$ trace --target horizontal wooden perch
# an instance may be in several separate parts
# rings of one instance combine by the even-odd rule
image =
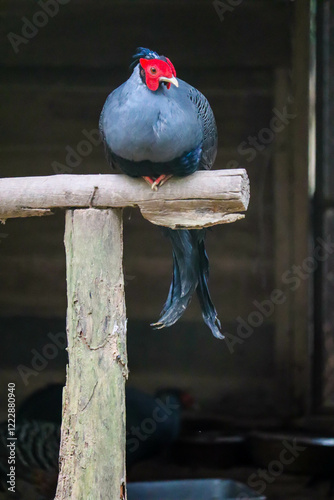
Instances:
[[[143,216],[152,223],[173,228],[188,228],[205,227],[223,223],[233,222],[244,217],[240,212],[246,211],[249,203],[249,181],[245,169],[201,171],[185,178],[173,178],[155,192],[151,190],[144,180],[130,178],[124,175],[113,174],[109,175],[57,175],[41,177],[0,178],[0,221],[12,218],[51,215],[53,209],[64,208],[114,208],[132,206],[139,206]]]
[[[247,210],[249,199],[249,182],[245,169],[198,172],[186,178],[173,178],[155,192],[141,179],[134,179],[121,175],[57,175],[44,177],[0,178],[0,222],[10,218],[49,215],[55,209],[66,209],[65,236],[68,308],[67,313],[68,354],[67,381],[64,393],[60,456],[60,469],[55,500],[80,500],[85,499],[126,500],[126,469],[125,464],[126,430],[125,382],[128,375],[126,345],[126,315],[124,298],[122,212],[121,207],[138,206],[144,217],[155,224],[176,228],[195,228],[236,221],[244,216],[239,213]]]

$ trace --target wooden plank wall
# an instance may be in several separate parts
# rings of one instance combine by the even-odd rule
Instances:
[[[258,0],[244,2],[225,14],[222,22],[211,1],[132,1],[116,2],[72,0],[59,6],[59,11],[27,44],[21,43],[16,54],[7,39],[0,47],[1,73],[0,77],[2,126],[0,138],[0,176],[53,175],[55,162],[64,165],[68,147],[77,150],[87,131],[96,130],[100,111],[108,93],[128,77],[128,63],[137,45],[147,46],[168,55],[175,65],[178,76],[196,86],[208,97],[216,116],[219,133],[219,148],[216,168],[242,166],[247,168],[251,182],[251,203],[245,221],[218,227],[208,233],[208,249],[211,265],[211,291],[224,326],[234,333],[238,316],[245,318],[254,310],[253,300],[265,300],[274,287],[274,228],[272,167],[276,141],[271,142],[255,154],[240,149],[240,144],[270,125],[274,107],[275,70],[290,67],[291,2]],[[170,333],[175,341],[175,332],[182,336],[174,355],[177,371],[169,370],[167,348],[169,332],[155,345],[156,335],[146,325],[157,318],[168,291],[171,272],[170,248],[156,227],[143,220],[134,209],[125,211],[125,263],[127,308],[129,319],[134,372],[132,380],[144,386],[153,386],[152,374],[135,354],[140,351],[136,333],[143,339],[148,357],[160,356],[162,362],[154,365],[155,379],[161,384],[174,382],[184,375],[186,386],[200,385],[203,399],[211,385],[210,397],[228,391],[229,384],[240,388],[254,386],[258,401],[266,395],[268,407],[272,408],[270,379],[274,370],[268,366],[274,343],[269,332],[274,330],[272,317],[240,349],[235,359],[224,344],[217,345],[201,322],[199,307],[195,299],[184,317],[184,322]],[[64,318],[66,309],[65,278],[65,262],[63,245],[64,215],[59,213],[49,218],[9,221],[0,231],[7,236],[0,239],[0,315],[4,317],[29,316],[40,318]],[[3,1],[2,22],[5,33],[21,33],[23,25],[22,17],[32,20],[37,10],[35,1]],[[72,173],[109,173],[101,146],[92,146],[92,151],[86,156],[81,155],[70,169]],[[208,348],[211,360],[194,379],[182,362],[192,341],[196,344],[195,360]],[[215,375],[216,365],[224,366],[219,381]],[[157,346],[167,342],[164,350],[157,352]],[[231,396],[237,409],[240,400]]]

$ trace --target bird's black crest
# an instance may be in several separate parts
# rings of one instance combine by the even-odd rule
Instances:
[[[149,49],[141,47],[136,48],[136,52],[132,57],[133,61],[130,65],[130,69],[133,69],[139,62],[140,58],[151,59],[158,59],[165,60],[166,62],[166,57],[162,56],[155,52]]]

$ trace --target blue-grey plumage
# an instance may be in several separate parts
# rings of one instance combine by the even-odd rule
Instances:
[[[116,155],[122,158],[137,162],[145,160],[161,163],[170,161],[192,151],[203,143],[203,131],[200,123],[200,117],[194,104],[188,97],[189,87],[186,83],[178,79],[179,87],[172,86],[169,91],[163,84],[156,92],[152,92],[142,81],[139,72],[139,65],[137,65],[129,79],[122,85],[109,95],[102,112],[100,126],[103,131],[107,147]],[[123,134],[126,128],[127,133]]]
[[[134,57],[133,72],[127,81],[108,96],[100,117],[100,127],[109,163],[117,166],[126,174],[133,177],[144,177],[155,189],[171,176],[187,176],[200,169],[210,169],[214,162],[217,150],[217,128],[212,110],[205,96],[196,89],[180,79],[176,79],[176,72],[170,60],[148,49],[139,48]],[[215,337],[222,338],[219,321],[208,290],[208,260],[204,246],[205,230],[172,230],[165,227],[164,232],[171,242],[173,249],[173,277],[168,297],[158,322],[152,325],[156,328],[162,328],[173,324],[180,318],[190,301],[195,289],[199,297],[203,318]]]

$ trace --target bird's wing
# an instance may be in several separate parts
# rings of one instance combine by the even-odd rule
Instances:
[[[103,124],[103,120],[104,108],[100,116],[99,125],[99,129],[100,135],[102,139],[106,158],[109,165],[112,169],[116,169],[117,168],[114,162],[112,157],[112,153],[108,145],[104,131]],[[113,93],[113,92],[108,96],[108,100]]]
[[[217,128],[213,112],[208,101],[205,96],[194,87],[190,87],[188,94],[188,97],[196,107],[202,125],[203,131],[202,158],[201,156],[200,167],[202,169],[209,169],[212,167],[216,157],[218,138]]]

